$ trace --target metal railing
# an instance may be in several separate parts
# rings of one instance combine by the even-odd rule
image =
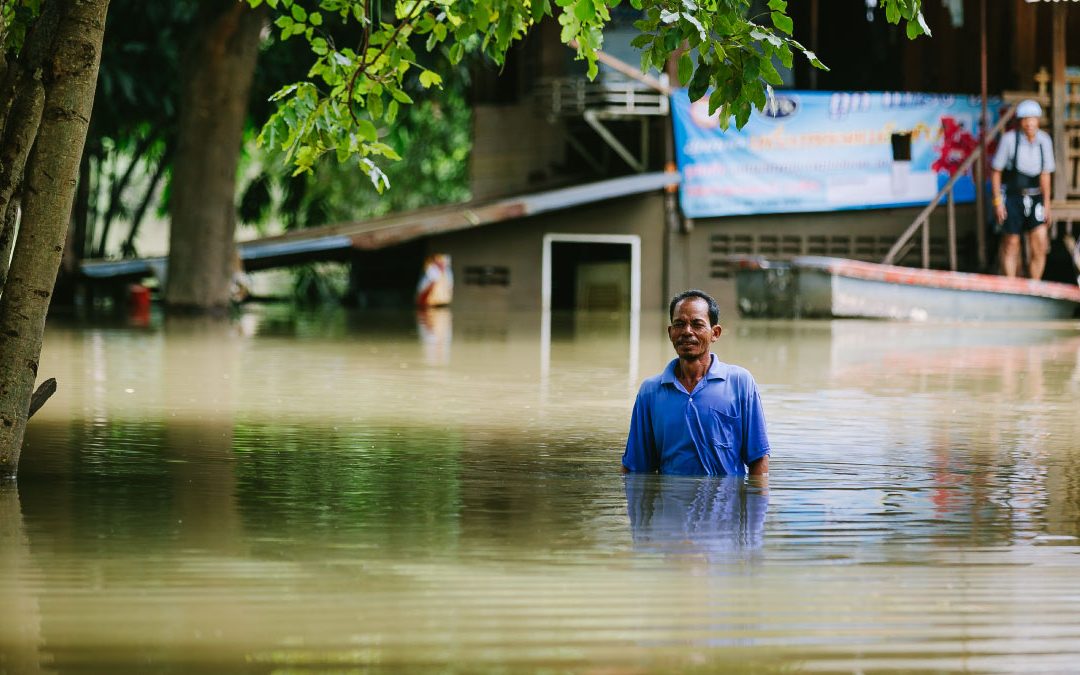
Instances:
[[[947,203],[948,251],[951,270],[956,271],[957,265],[955,203],[953,191],[956,181],[971,168],[975,161],[983,157],[987,141],[997,136],[1014,117],[1015,107],[1008,109],[985,137],[985,141],[975,148],[953,173],[947,182],[892,246],[882,262],[886,264],[894,264],[902,251],[906,252],[906,248],[917,231],[921,230],[921,245],[922,267],[929,268],[930,250],[929,218],[944,198]]]
[[[641,83],[628,80],[624,81],[589,81],[584,78],[553,78],[542,81],[535,94],[550,117],[578,117],[589,111],[606,116],[630,117],[645,116],[664,116],[668,114],[669,104],[667,95]]]

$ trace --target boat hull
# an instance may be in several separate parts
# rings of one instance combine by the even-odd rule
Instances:
[[[1080,288],[1060,283],[1005,278],[1000,276],[915,269],[833,258],[803,257],[787,262],[778,262],[757,258],[743,258],[736,261],[736,289],[740,312],[743,316],[769,318],[867,318],[901,320],[1016,321],[1031,320],[1056,320],[1073,318],[1080,306]]]

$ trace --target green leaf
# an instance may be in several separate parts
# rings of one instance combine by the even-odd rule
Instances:
[[[390,92],[393,99],[401,103],[408,104],[412,104],[413,100],[406,92],[400,89],[392,89]]]
[[[370,144],[370,148],[373,153],[381,155],[395,161],[400,161],[401,159],[400,155],[390,146],[381,142],[375,142]]]
[[[889,23],[896,24],[898,23],[901,17],[900,9],[896,0],[891,1],[886,0],[885,6],[886,12],[886,18]]]
[[[455,65],[461,62],[464,55],[464,44],[460,42],[455,42],[450,48],[449,54],[450,62]]]
[[[782,65],[786,68],[791,68],[793,63],[793,57],[791,49],[787,44],[783,44],[779,49],[778,52]]]
[[[708,69],[704,67],[699,63],[697,68],[689,85],[689,96],[692,101],[696,101],[703,97],[707,91],[709,84],[709,74]]]
[[[755,55],[749,55],[744,64],[742,78],[746,83],[752,83],[757,81],[760,71],[760,58]]]
[[[681,41],[681,36],[677,30],[669,30],[664,35],[664,39],[663,46],[666,52],[665,59],[666,61],[666,54],[669,54],[677,49]]]
[[[420,84],[425,88],[429,88],[433,86],[437,86],[441,85],[442,80],[441,76],[434,72],[429,70],[424,70],[419,77]]]
[[[749,94],[754,107],[763,111],[767,102],[767,97],[765,89],[759,85],[749,86]]]
[[[723,94],[720,89],[715,89],[711,94],[709,98],[709,105],[708,110],[710,115],[714,114],[725,102]]]
[[[373,120],[377,120],[382,117],[383,109],[383,104],[381,95],[379,95],[372,93],[374,94],[368,96],[366,106]]]
[[[783,12],[786,11],[787,5],[786,0],[769,0],[768,6],[771,10]]]
[[[360,137],[369,142],[373,142],[377,140],[377,130],[375,126],[371,121],[362,118],[357,120],[357,131]]]
[[[301,6],[297,4],[294,4],[291,9],[292,16],[296,21],[301,22],[306,22],[307,18],[307,13],[305,9]]]
[[[531,3],[531,17],[534,23],[538,23],[545,16],[549,16],[551,13],[551,6],[549,0],[533,0]]]
[[[761,77],[769,84],[776,86],[782,86],[783,80],[775,67],[771,57],[764,57],[759,61]]]
[[[596,10],[592,0],[576,0],[573,11],[575,16],[582,22],[590,22],[596,19]]]
[[[320,26],[323,22],[322,15],[317,12],[312,12],[308,17],[308,21],[311,25],[316,26]]]
[[[779,30],[789,35],[793,32],[793,22],[791,18],[781,12],[773,11],[771,15],[773,25]]]
[[[831,70],[823,63],[819,60],[815,53],[809,50],[803,50],[803,52],[813,66],[822,70],[827,71]]]
[[[748,122],[752,109],[749,101],[743,100],[738,105],[735,110],[736,122],[736,126],[741,129]]]
[[[693,62],[689,52],[685,52],[678,58],[678,77],[680,84],[685,85],[690,81],[693,74]]]

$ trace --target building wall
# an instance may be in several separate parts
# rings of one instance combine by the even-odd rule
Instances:
[[[450,253],[455,282],[454,307],[465,311],[488,308],[536,309],[541,306],[542,262],[543,236],[548,233],[571,234],[631,234],[640,236],[642,258],[641,301],[643,310],[652,310],[663,306],[664,228],[663,195],[658,192],[606,201],[585,207],[528,217],[433,237],[427,240],[428,253]],[[484,278],[476,272],[486,268],[489,273]]]
[[[687,233],[667,233],[664,224],[663,193],[658,192],[613,200],[581,208],[525,218],[428,238],[427,253],[450,253],[455,281],[454,307],[467,311],[488,308],[538,309],[541,303],[542,241],[546,233],[581,234],[638,234],[642,241],[642,309],[648,311],[666,307],[667,299],[683,289],[699,288],[715,295],[722,306],[730,311],[735,307],[734,279],[728,256],[734,254],[762,255],[774,259],[788,259],[801,255],[822,255],[880,262],[901,233],[912,223],[921,208],[909,208],[715,218],[692,220]],[[961,270],[973,270],[974,262],[975,217],[973,204],[957,206],[958,250]],[[948,268],[945,209],[941,207],[931,219],[931,266]],[[901,264],[912,266],[922,265],[918,237]],[[478,278],[477,269],[488,269],[488,278]]]
[[[921,207],[811,213],[777,214],[693,220],[689,234],[672,234],[669,267],[672,271],[669,289],[694,287],[714,294],[723,306],[733,308],[735,304],[733,270],[726,257],[733,254],[760,255],[774,259],[788,259],[801,255],[821,255],[877,262],[881,262],[893,244],[921,211]],[[975,249],[975,212],[973,204],[956,206],[959,268],[972,272],[977,256]],[[940,206],[931,218],[931,267],[948,269],[947,228],[945,208]],[[921,266],[920,238],[916,236],[915,245],[899,263],[910,266]]]
[[[552,184],[557,177],[555,168],[563,163],[565,146],[561,125],[549,122],[532,102],[524,104],[502,105],[475,105],[473,111],[473,146],[470,158],[470,182],[473,199],[479,200],[533,191],[539,186]]]

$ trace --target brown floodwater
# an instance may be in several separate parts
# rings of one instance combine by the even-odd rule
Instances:
[[[1080,325],[728,321],[716,351],[723,360],[749,367],[761,386],[773,450],[768,486],[727,479],[620,476],[618,466],[636,386],[670,359],[661,312],[640,317],[514,314],[302,312],[255,306],[230,323],[154,319],[148,326],[50,324],[39,372],[59,379],[59,390],[29,425],[18,483],[0,488],[0,672],[459,673],[877,672],[882,671],[1063,672],[1080,664],[1080,408]]]

